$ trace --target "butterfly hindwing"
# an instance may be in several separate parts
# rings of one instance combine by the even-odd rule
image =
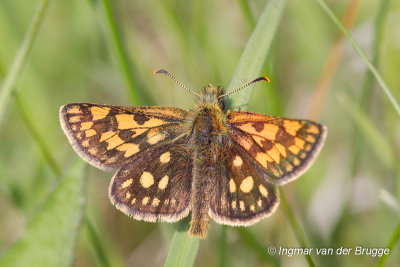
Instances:
[[[244,153],[243,149],[237,145],[233,145],[221,159],[216,169],[218,179],[215,180],[214,190],[211,195],[210,212],[210,216],[218,223],[236,226],[247,226],[255,223],[261,219],[274,212],[280,202],[276,185],[267,182],[266,174],[254,167],[254,165]]]
[[[186,141],[182,138],[172,143],[149,149],[138,155],[134,160],[129,162],[120,169],[114,176],[111,182],[109,190],[109,196],[111,201],[116,207],[129,216],[139,220],[154,221],[158,219],[162,221],[174,222],[188,215],[189,211],[192,177],[192,161],[187,148],[185,145]]]
[[[284,184],[298,177],[307,170],[322,146],[325,139],[327,130],[324,126],[314,122],[306,120],[287,119],[248,112],[237,111],[239,112],[232,112],[228,115],[229,127],[229,132],[234,142],[243,148],[257,166],[262,169],[268,174],[267,179],[271,182],[279,184]]]
[[[81,157],[94,166],[103,169],[110,169],[122,166],[138,153],[147,149],[152,146],[156,146],[164,143],[169,142],[177,137],[180,125],[187,112],[179,108],[161,107],[132,107],[114,106],[83,103],[71,103],[60,108],[60,119],[62,127],[70,142],[76,151]]]

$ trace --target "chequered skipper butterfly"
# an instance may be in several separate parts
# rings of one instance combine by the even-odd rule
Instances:
[[[221,224],[236,226],[248,226],[273,213],[279,203],[277,185],[282,185],[297,178],[308,169],[323,145],[327,132],[326,127],[311,121],[282,118],[242,111],[225,111],[222,90],[219,86],[208,85],[198,94],[199,100],[192,111],[187,111],[171,107],[128,107],[82,103],[68,104],[60,108],[60,119],[62,128],[76,152],[85,160],[94,166],[104,170],[118,169],[112,179],[109,189],[109,196],[113,204],[124,213],[138,220],[175,222],[187,216],[191,209],[192,215],[189,234],[205,238],[210,218]],[[169,76],[186,89],[190,91],[165,70],[159,70],[154,73],[162,73]],[[269,80],[264,76],[245,85],[261,80]]]

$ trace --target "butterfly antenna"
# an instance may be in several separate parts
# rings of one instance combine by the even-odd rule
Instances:
[[[180,82],[171,74],[167,71],[162,69],[158,69],[153,72],[153,75],[159,74],[160,73],[165,75],[169,77],[175,81],[178,85],[195,95],[199,97],[201,96],[197,93],[193,91],[184,85]]]
[[[250,85],[259,81],[267,81],[269,84],[270,80],[268,77],[264,76],[263,76],[261,77],[260,77],[250,82],[249,82],[235,90],[232,91],[226,94],[220,96],[217,98],[221,98],[235,93],[241,90]]]

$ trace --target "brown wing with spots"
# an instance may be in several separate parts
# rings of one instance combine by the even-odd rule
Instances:
[[[272,184],[267,181],[267,174],[254,166],[247,154],[242,148],[234,144],[228,151],[218,162],[219,166],[215,167],[217,180],[215,178],[213,189],[210,200],[210,217],[220,224],[239,226],[248,226],[273,213],[279,204],[279,198],[276,184]]]
[[[284,184],[298,177],[308,169],[323,145],[327,132],[326,126],[307,120],[300,120],[288,119],[247,112],[232,112],[228,114],[229,124],[229,132],[234,142],[244,149],[254,163],[267,174],[267,180],[274,183],[280,184]]]
[[[60,121],[63,129],[74,149],[84,160],[96,167],[103,169],[110,169],[122,166],[134,157],[140,152],[144,151],[152,146],[156,146],[170,142],[178,136],[181,123],[187,112],[181,109],[168,107],[128,107],[103,105],[84,103],[71,103],[60,108]]]
[[[162,221],[174,222],[188,215],[189,211],[192,177],[192,161],[188,150],[184,144],[188,141],[182,138],[168,144],[146,150],[133,160],[125,165],[114,175],[109,188],[109,196],[112,203],[120,210],[129,216],[139,220],[154,221],[158,219]]]

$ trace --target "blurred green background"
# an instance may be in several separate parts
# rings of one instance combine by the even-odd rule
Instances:
[[[69,102],[89,102],[119,105],[158,105],[190,108],[195,98],[164,76],[152,76],[152,70],[165,68],[195,92],[208,83],[228,86],[246,44],[267,1],[256,0],[218,1],[204,0],[186,1],[182,0],[114,1],[85,1],[49,1],[26,62],[6,103],[0,122],[0,255],[12,263],[14,257],[22,258],[27,252],[20,243],[51,239],[52,230],[63,225],[61,218],[67,214],[72,218],[70,231],[64,233],[67,242],[58,239],[72,266],[163,266],[177,224],[140,222],[130,219],[112,206],[108,198],[108,185],[113,173],[100,171],[86,164],[84,170],[61,129],[58,118],[59,107]],[[368,70],[365,63],[315,0],[288,0],[284,10],[263,70],[252,77],[243,77],[243,82],[266,74],[273,81],[268,85],[261,83],[253,86],[254,90],[248,106],[240,108],[276,116],[313,119],[327,126],[329,131],[325,146],[311,169],[298,180],[282,188],[308,247],[354,248],[358,245],[368,248],[394,246],[391,254],[384,263],[388,266],[398,266],[400,259],[399,239],[400,203],[400,130],[399,115]],[[287,210],[281,205],[274,215],[248,228],[223,227],[212,222],[207,240],[201,241],[195,262],[195,266],[307,266],[312,265],[304,256],[268,255],[267,248],[271,245],[291,248],[300,246]],[[385,0],[331,0],[325,2],[350,30],[353,36],[372,61],[398,101],[400,97],[400,2]],[[0,78],[3,83],[15,63],[17,54],[41,1],[1,0],[0,5]],[[321,256],[313,253],[312,260],[318,266],[376,266],[381,257],[348,255]],[[81,198],[56,198],[60,184],[71,174],[77,178],[65,186]],[[110,22],[110,9],[118,31],[113,34]],[[48,250],[49,257],[61,257],[56,250]],[[28,226],[36,235],[35,239],[25,232]],[[121,38],[123,49],[119,51],[116,36]]]

